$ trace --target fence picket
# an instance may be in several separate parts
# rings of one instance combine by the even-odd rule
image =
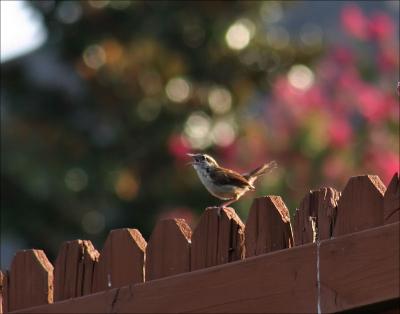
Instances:
[[[68,241],[63,243],[60,249],[55,263],[54,272],[54,301],[58,301],[84,295],[91,293],[95,263],[97,263],[99,255],[98,251],[93,246],[91,242],[87,240],[75,240],[73,241]]]
[[[384,224],[396,222],[400,220],[400,178],[398,173],[395,173],[392,178],[386,191],[384,197]]]
[[[9,311],[12,311],[38,305],[53,303],[53,267],[42,250],[30,249],[32,250],[23,250],[17,252],[12,261],[9,276],[9,296]]]
[[[192,232],[190,228],[187,224],[184,219],[166,219],[158,221],[150,237],[146,250],[146,281],[176,274],[190,271],[190,242]]]
[[[94,279],[92,292],[96,292],[118,287],[125,285],[144,281],[144,255],[146,246],[146,242],[139,231],[136,229],[123,228],[110,231],[100,255],[99,260],[95,267],[94,274]]]
[[[291,229],[289,212],[281,197],[276,196],[257,197],[253,202],[246,224],[245,231],[245,245],[246,257],[249,257],[277,250],[288,248],[293,246],[293,238]]]
[[[315,210],[317,208],[313,204],[312,192],[310,191],[305,195],[300,204],[299,208],[296,208],[294,219],[293,230],[294,242],[296,246],[302,245],[308,243],[313,243],[314,233],[310,217],[316,217],[317,213]]]
[[[8,291],[7,293],[8,287],[8,272],[6,271],[2,272],[1,270],[0,273],[0,314],[7,313],[8,311]]]
[[[383,207],[383,198],[386,188],[378,176],[374,175],[364,175],[350,178],[345,187],[338,202],[338,207],[336,221],[333,234],[334,236],[338,236],[382,225],[384,216]]]
[[[244,225],[236,213],[233,208],[208,207],[204,212],[192,236],[191,259],[191,270],[194,270],[239,260],[244,258]]]
[[[92,293],[93,289],[94,273],[95,268],[98,262],[99,257],[99,253],[94,247],[90,240],[83,240],[83,251],[82,260],[79,265],[78,272],[78,281],[77,283],[81,290],[81,295],[86,295]]]
[[[183,219],[165,219],[157,223],[147,244],[138,230],[125,228],[110,231],[100,255],[89,240],[75,240],[62,243],[54,268],[42,250],[24,250],[17,252],[12,261],[10,271],[0,271],[0,314],[45,304],[81,296],[97,292],[222,264],[278,250],[313,242],[317,237],[321,240],[352,233],[348,236],[321,242],[321,260],[327,259],[329,263],[321,268],[322,279],[326,271],[327,277],[338,257],[341,262],[357,245],[363,253],[373,250],[381,252],[380,247],[357,241],[368,237],[377,243],[385,243],[387,236],[393,239],[394,231],[399,229],[400,211],[400,176],[395,173],[387,189],[377,175],[367,175],[350,178],[342,193],[330,187],[324,187],[307,193],[296,211],[292,230],[288,209],[280,196],[265,196],[254,200],[245,227],[233,208],[208,207],[203,213],[193,234],[190,228]],[[341,307],[344,300],[358,287],[361,280],[376,283],[378,291],[383,291],[381,299],[395,291],[394,286],[398,287],[398,281],[392,280],[390,270],[397,271],[398,259],[393,263],[393,251],[388,256],[392,259],[385,259],[385,280],[375,266],[381,262],[381,257],[370,254],[375,260],[352,258],[346,260],[347,266],[338,272],[347,279],[348,267],[356,272],[360,268],[370,268],[376,280],[359,272],[356,280],[330,279],[329,287],[339,287],[343,292],[339,298],[323,285],[320,292],[328,296],[328,301],[322,304],[323,309],[336,309],[337,298]],[[115,311],[113,303],[132,295],[131,287],[127,287],[118,297],[119,290],[111,291],[111,311]],[[292,251],[315,249],[319,246],[306,246]],[[138,285],[151,289],[158,281],[145,285]],[[48,307],[50,311],[54,307],[66,302],[60,302]],[[367,283],[362,296],[369,294]],[[353,233],[370,228],[375,228],[367,232]],[[93,309],[103,308],[106,301]],[[342,248],[348,242],[347,251]],[[375,234],[383,238],[375,239]],[[293,274],[296,281],[297,271]]]
[[[315,200],[314,204],[317,206],[317,228],[318,238],[321,240],[328,239],[332,237],[333,230],[336,217],[337,209],[337,204],[340,196],[340,192],[333,188],[329,187],[324,187],[314,191],[313,190],[312,194]]]

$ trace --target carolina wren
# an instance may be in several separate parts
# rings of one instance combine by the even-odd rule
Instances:
[[[240,174],[232,170],[221,167],[212,157],[206,154],[187,154],[193,158],[192,163],[191,163],[196,171],[200,180],[209,192],[214,196],[222,200],[227,200],[220,207],[225,207],[236,201],[247,192],[251,190],[255,190],[254,183],[258,177],[277,167],[277,164],[274,160],[257,168],[245,174]]]

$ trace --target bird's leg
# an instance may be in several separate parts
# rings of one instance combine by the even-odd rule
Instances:
[[[240,196],[238,196],[240,195],[236,196],[233,198],[232,198],[220,205],[218,212],[218,215],[220,215],[221,209],[224,208],[238,200]]]

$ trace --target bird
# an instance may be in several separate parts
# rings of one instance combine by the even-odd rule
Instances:
[[[241,174],[233,170],[221,167],[214,158],[209,155],[200,153],[189,153],[188,156],[192,157],[191,163],[197,174],[201,182],[210,193],[217,198],[226,201],[219,206],[219,207],[223,208],[235,202],[247,192],[255,190],[254,184],[257,179],[278,166],[275,160],[262,165],[247,173]]]

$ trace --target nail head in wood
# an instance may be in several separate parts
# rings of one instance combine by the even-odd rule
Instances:
[[[140,232],[136,229],[123,228],[112,230],[109,234],[101,251],[98,263],[96,265],[94,274],[93,293],[134,283],[139,283],[144,281],[144,258],[146,243]]]

